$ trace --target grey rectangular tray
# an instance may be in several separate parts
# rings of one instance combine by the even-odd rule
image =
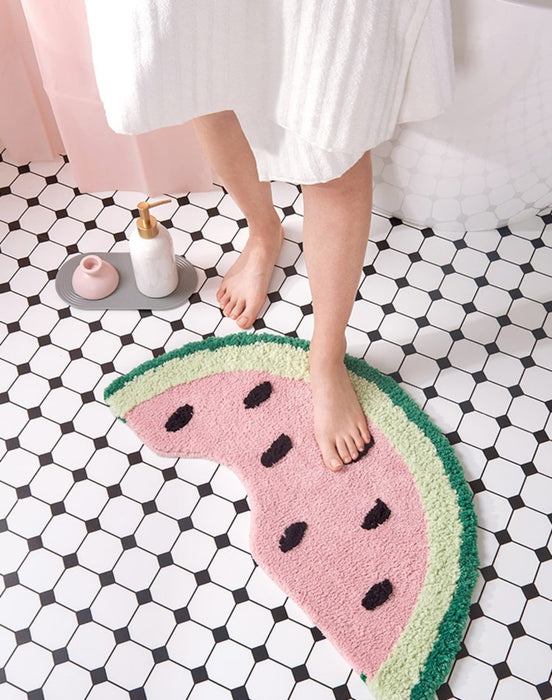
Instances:
[[[88,309],[113,309],[126,310],[133,309],[156,310],[172,309],[184,304],[195,290],[197,283],[197,274],[195,269],[190,263],[180,256],[176,256],[179,281],[177,288],[170,295],[160,298],[152,298],[144,295],[137,289],[129,253],[106,253],[94,252],[75,255],[64,262],[57,273],[55,285],[57,294],[69,304],[77,308]],[[112,294],[102,299],[94,300],[85,299],[74,291],[72,283],[72,276],[81,259],[87,255],[95,255],[112,264],[117,270],[119,274],[119,285]]]

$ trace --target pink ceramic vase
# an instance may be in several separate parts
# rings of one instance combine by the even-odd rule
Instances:
[[[92,300],[101,299],[110,295],[117,288],[119,281],[119,274],[115,267],[110,263],[104,260],[97,255],[85,255],[75,270],[72,279],[73,290],[81,297]]]

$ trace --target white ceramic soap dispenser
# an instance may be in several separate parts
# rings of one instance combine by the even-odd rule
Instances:
[[[176,264],[172,239],[167,229],[154,218],[149,211],[151,207],[170,202],[172,200],[162,200],[154,203],[140,202],[137,206],[140,212],[136,228],[131,234],[129,239],[130,255],[136,283],[138,290],[143,294],[149,297],[159,298],[167,296],[175,290],[178,284],[178,272]]]

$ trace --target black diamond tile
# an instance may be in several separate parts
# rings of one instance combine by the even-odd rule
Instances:
[[[538,443],[541,444],[548,442],[550,438],[545,430],[540,430],[536,432],[535,431],[534,436],[535,438]]]
[[[183,607],[174,611],[174,614],[175,620],[178,624],[183,623],[190,620],[190,615],[187,608]]]
[[[225,253],[232,252],[234,249],[234,247],[231,242],[226,242],[221,245],[221,248],[224,254]]]
[[[152,650],[152,655],[155,663],[161,663],[169,659],[169,655],[167,649],[163,646]]]
[[[137,545],[134,535],[129,535],[121,538],[121,543],[123,550],[127,550],[136,547]]]
[[[30,373],[31,369],[29,363],[23,363],[17,366],[17,372],[19,376]]]
[[[111,585],[115,583],[115,579],[114,575],[112,571],[106,571],[99,574],[99,578],[101,586],[103,587]]]
[[[512,290],[508,290],[508,293],[513,300],[519,299],[523,297],[523,295],[519,289],[510,289]]]
[[[518,638],[523,636],[526,634],[524,628],[520,622],[510,623],[507,627],[513,639]]]
[[[39,464],[42,466],[48,465],[53,463],[53,457],[51,453],[46,453],[39,455]]]
[[[115,371],[115,368],[113,362],[107,362],[100,365],[103,374],[107,374],[111,373]]]
[[[75,483],[83,481],[87,479],[87,475],[86,470],[85,468],[81,468],[76,470],[72,472],[72,476]]]
[[[520,267],[521,271],[525,274],[530,274],[528,273],[534,272],[534,270],[533,266],[529,263],[523,263]]]
[[[474,494],[476,494],[482,492],[486,490],[485,486],[482,480],[481,479],[477,479],[470,482],[469,483],[470,487]]]
[[[140,605],[146,604],[152,601],[152,598],[151,593],[149,589],[144,589],[136,592],[136,597],[139,604]]]
[[[59,388],[62,386],[62,381],[60,377],[53,377],[48,380],[49,385],[50,389],[54,389]]]
[[[287,612],[284,606],[279,606],[271,610],[272,616],[275,622],[279,622],[284,620],[288,618]]]
[[[529,356],[521,358],[521,362],[524,368],[527,368],[534,367],[536,364],[535,360],[532,357]]]
[[[83,357],[83,354],[81,348],[74,348],[69,351],[69,355],[72,361],[73,360],[74,361]]]
[[[31,491],[29,486],[27,485],[23,485],[15,489],[18,499],[23,499],[31,496]]]
[[[98,518],[94,518],[84,522],[88,533],[94,532],[100,530],[101,528],[100,522]]]
[[[350,691],[346,685],[343,685],[333,688],[333,692],[334,694],[335,700],[351,700]]]
[[[469,400],[467,401],[460,402],[459,406],[462,411],[464,414],[472,412],[475,410],[473,405]]]
[[[498,531],[494,534],[499,544],[507,544],[507,543],[512,541],[512,539],[507,530],[503,529],[505,530]]]
[[[500,428],[505,428],[511,426],[512,424],[508,416],[504,415],[496,418],[497,424],[498,424]]]
[[[200,666],[190,670],[191,672],[194,683],[200,683],[208,679],[208,675],[205,666]]]
[[[31,642],[31,636],[30,629],[27,628],[15,631],[15,637],[17,645],[22,645]]]
[[[490,566],[482,567],[480,570],[483,577],[485,581],[490,581],[495,579],[499,577],[494,567],[489,565]]]
[[[315,642],[321,641],[321,640],[325,639],[325,635],[321,632],[319,628],[315,626],[314,626],[310,628],[311,633]]]
[[[498,679],[502,679],[512,675],[510,670],[506,662],[501,662],[493,665],[493,669]]]
[[[474,380],[477,384],[487,381],[487,378],[483,371],[478,371],[474,373],[473,372],[472,376]]]
[[[181,519],[177,521],[179,526],[180,531],[182,532],[193,529],[193,524],[192,520],[190,516],[186,516],[186,517]]]
[[[527,600],[539,597],[539,592],[535,585],[532,583],[524,586],[523,585],[521,589],[523,593]]]
[[[53,660],[55,665],[58,665],[66,662],[70,659],[66,648],[59,648],[52,651]]]
[[[296,270],[295,266],[291,265],[283,268],[283,271],[286,277],[290,277],[297,274],[297,270]]]
[[[538,470],[537,470],[533,462],[529,462],[522,465],[521,466],[521,467],[523,471],[526,476],[530,476],[536,474]]]
[[[250,599],[249,598],[247,591],[245,588],[239,588],[241,589],[237,589],[232,592],[235,603],[239,604],[240,603],[245,602]]]
[[[437,364],[439,368],[443,370],[451,367],[452,366],[450,360],[446,357],[441,358],[437,359]]]
[[[10,572],[3,575],[4,587],[8,588],[19,584],[19,578],[17,572]]]
[[[377,342],[377,341],[382,339],[381,333],[378,330],[368,331],[368,337],[371,342]]]
[[[217,277],[218,273],[215,267],[210,267],[204,269],[205,276],[208,278],[212,278]]]
[[[147,696],[145,691],[144,688],[140,687],[141,688],[137,688],[130,690],[129,695],[129,700],[147,700]]]
[[[216,545],[218,549],[221,549],[230,545],[230,541],[228,536],[226,533],[222,533],[222,534],[215,536],[214,540]]]
[[[106,437],[102,435],[97,437],[93,439],[93,441],[95,449],[98,450],[105,448],[108,446],[108,442]]]
[[[8,438],[5,440],[5,444],[6,448],[8,451],[17,449],[20,447],[20,443],[18,438],[16,437],[11,437],[13,438]]]
[[[250,510],[248,503],[246,498],[245,498],[234,502],[234,507],[236,511],[237,514],[242,513]]]
[[[232,700],[251,700],[250,696],[249,696],[245,686],[241,686],[233,689],[231,691]]]
[[[390,218],[389,221],[392,227],[402,225],[403,221],[399,218],[394,216]]]
[[[309,674],[306,665],[301,665],[291,669],[293,675],[296,682],[300,682],[309,678]]]
[[[95,397],[93,392],[92,391],[89,391],[81,393],[81,399],[84,404],[91,403],[95,401]]]
[[[416,349],[412,343],[410,343],[402,346],[403,351],[406,356],[411,355],[416,353]]]
[[[28,547],[29,551],[34,551],[39,549],[43,547],[43,545],[42,540],[40,536],[35,536],[28,539],[27,542]]]
[[[88,623],[92,621],[92,614],[90,609],[82,609],[76,613],[78,623],[81,625]]]
[[[141,463],[142,460],[140,451],[135,451],[137,452],[128,453],[127,456],[127,460],[129,465],[132,466]]]
[[[145,502],[142,505],[142,509],[145,515],[151,514],[157,512],[158,509],[154,500],[149,501]]]
[[[60,515],[64,513],[65,513],[65,507],[64,503],[62,501],[51,504],[50,509],[53,516]]]
[[[309,315],[313,313],[313,308],[312,303],[310,303],[300,306],[301,312],[305,315]]]
[[[105,668],[101,667],[102,668],[97,668],[90,671],[91,680],[93,685],[96,685],[107,681],[107,674]]]
[[[548,681],[535,686],[539,695],[542,700],[547,700],[552,698],[552,684]]]
[[[419,329],[420,328],[421,328],[429,326],[430,324],[429,320],[425,316],[421,316],[414,319]]]
[[[40,296],[38,295],[32,295],[28,297],[27,298],[27,302],[29,306],[33,306],[38,305],[41,303]]]
[[[172,565],[174,563],[173,558],[170,552],[166,552],[158,555],[157,558],[159,566],[162,568]]]
[[[260,662],[269,658],[269,656],[266,647],[262,645],[251,649],[253,657],[256,662]]]
[[[65,435],[74,432],[74,427],[73,422],[69,421],[60,424],[60,427],[62,435]]]
[[[64,567],[67,569],[72,568],[78,565],[79,564],[77,554],[75,553],[71,553],[64,556],[63,555],[63,559]]]
[[[221,642],[229,639],[229,634],[225,626],[221,626],[212,630],[213,636],[216,642]]]
[[[480,603],[472,603],[470,607],[470,611],[469,613],[470,619],[476,619],[482,617],[483,617],[484,614],[479,604]]]
[[[194,574],[197,585],[203,585],[209,583],[211,580],[208,570],[201,570],[203,571],[199,571]]]
[[[512,397],[515,398],[523,395],[523,391],[519,385],[513,385],[507,388]]]
[[[257,318],[254,323],[253,326],[255,330],[260,330],[266,327],[266,325],[263,319],[261,318]]]
[[[500,351],[499,350],[498,345],[494,342],[486,344],[485,343],[484,347],[486,351],[489,355],[496,354]]]
[[[114,630],[113,632],[116,643],[119,644],[125,643],[125,642],[130,640],[130,636],[128,628],[124,627]]]
[[[381,308],[384,314],[388,315],[394,313],[396,310],[392,303],[389,303],[382,305]]]
[[[107,487],[107,493],[110,499],[111,498],[115,498],[122,495],[122,491],[120,485],[118,484],[114,484]]]
[[[508,500],[511,506],[514,510],[522,508],[525,504],[520,495],[515,495],[513,496],[508,498]]]
[[[540,562],[548,561],[548,560],[552,559],[552,554],[548,548],[546,547],[542,547],[535,550],[536,555]]]
[[[436,693],[438,700],[453,700],[454,696],[450,687],[446,682],[438,689]]]
[[[162,475],[165,481],[173,480],[178,478],[178,476],[175,468],[173,467],[162,470]]]
[[[203,483],[205,484],[198,485],[197,488],[200,496],[207,496],[212,494],[213,492],[212,487],[210,483]]]
[[[55,603],[55,595],[54,590],[47,590],[39,593],[39,597],[41,605],[44,606]]]

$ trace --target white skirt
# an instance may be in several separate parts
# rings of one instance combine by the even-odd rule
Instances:
[[[337,178],[352,166],[366,151],[391,138],[398,123],[428,119],[441,113],[452,102],[454,79],[450,0],[116,0],[86,0],[93,61],[99,90],[109,126],[117,133],[134,135],[187,122],[196,116],[229,109],[235,111],[255,156],[260,179],[310,184]]]

